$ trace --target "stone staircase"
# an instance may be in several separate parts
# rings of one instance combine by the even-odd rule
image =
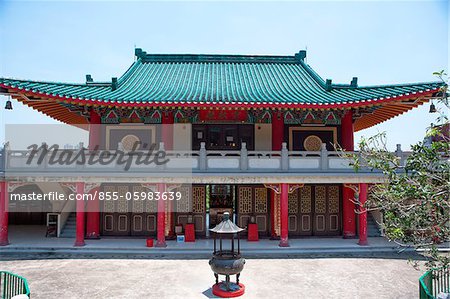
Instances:
[[[68,218],[65,225],[61,231],[60,237],[65,238],[74,238],[76,234],[76,213],[71,213]]]
[[[381,235],[381,233],[378,225],[376,221],[370,213],[368,213],[367,221],[368,237],[380,237]]]

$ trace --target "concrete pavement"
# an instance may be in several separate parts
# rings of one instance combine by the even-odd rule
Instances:
[[[130,298],[211,298],[212,294],[210,288],[215,281],[207,260],[133,260],[111,259],[53,259],[51,260],[18,260],[1,262],[1,268],[22,275],[29,280],[32,299],[71,298]],[[242,298],[337,298],[341,299],[350,298],[378,299],[387,298],[418,298],[418,279],[422,272],[414,270],[406,260],[378,259],[350,259],[248,259],[241,276],[241,282],[246,285],[246,295]]]

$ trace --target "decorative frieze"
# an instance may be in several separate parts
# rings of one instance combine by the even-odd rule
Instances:
[[[344,114],[344,110],[289,110],[284,113],[284,124],[314,124],[337,125],[341,125],[341,119]]]

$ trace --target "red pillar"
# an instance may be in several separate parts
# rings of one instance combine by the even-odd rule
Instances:
[[[96,239],[100,238],[100,211],[99,202],[97,198],[87,203],[86,222],[86,239]],[[93,109],[91,109],[90,112],[89,140],[89,150],[94,150],[96,147],[100,149],[101,141],[101,118],[99,114]],[[95,188],[90,192],[93,196],[95,191],[98,191],[98,188]]]
[[[356,217],[354,199],[354,192],[352,189],[344,187],[343,190],[343,238],[354,238],[356,235]],[[352,117],[353,115],[352,110],[348,110],[344,116],[341,121],[341,145],[344,150],[349,151],[354,151],[354,134],[353,121]]]
[[[74,246],[84,246],[85,244],[84,238],[85,236],[85,204],[84,200],[77,200],[76,203],[76,238]],[[84,182],[77,182],[76,185],[76,195],[82,196],[84,192]]]
[[[0,246],[5,246],[9,244],[8,235],[8,197],[7,182],[0,182]]]
[[[358,244],[362,246],[367,245],[368,245],[367,236],[367,211],[364,206],[366,202],[367,198],[367,191],[368,187],[367,184],[363,183],[359,185],[359,199],[360,203],[359,212],[359,240]]]
[[[156,247],[165,247],[167,246],[165,240],[165,202],[162,198],[162,193],[166,191],[166,185],[163,183],[159,183],[158,186],[158,192],[160,192],[160,199],[158,200],[157,223],[157,240]]]
[[[341,143],[342,148],[348,151],[353,151],[354,149],[354,131],[352,115],[353,115],[351,110],[348,110],[344,116],[341,121]]]
[[[174,121],[173,112],[169,111],[167,111],[162,113],[161,141],[164,142],[165,150],[172,150],[173,148],[173,127]]]
[[[165,150],[173,150],[173,132],[174,116],[172,111],[166,111],[162,113],[162,117],[161,124],[162,122],[161,135],[161,141],[164,142],[164,146]],[[166,212],[170,215],[169,220],[169,227],[168,238],[175,238],[175,230],[174,232],[175,222],[173,210],[174,201],[169,201],[167,204],[168,211]]]
[[[87,205],[87,209],[86,230],[86,238],[89,239],[99,239],[100,237],[100,204],[98,198],[93,198],[93,200],[88,201]],[[94,197],[97,191],[98,192],[99,191],[99,187],[97,187],[92,189],[89,193]]]
[[[283,116],[281,112],[273,111],[272,116],[272,150],[275,151],[280,151],[282,147],[282,144],[284,140],[284,121]]]
[[[281,237],[279,245],[281,247],[289,247],[288,236],[288,197],[289,185],[285,183],[284,183],[282,184],[281,185],[281,197],[280,195],[281,200],[280,204],[281,228]]]
[[[350,188],[344,186],[343,189],[343,238],[354,238],[356,235],[356,218],[354,198],[354,191]]]
[[[89,138],[89,149],[92,150],[97,146],[100,146],[101,139],[100,141],[101,118],[98,114],[94,109],[91,109],[90,114]]]

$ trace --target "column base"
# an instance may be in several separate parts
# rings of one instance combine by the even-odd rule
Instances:
[[[367,240],[359,240],[357,244],[361,246],[368,246],[369,245]]]
[[[156,245],[154,246],[157,247],[163,248],[167,247],[167,245],[165,241],[157,241]]]
[[[9,241],[10,240],[2,240],[4,241],[0,241],[0,246],[6,246],[10,244]]]
[[[84,241],[76,241],[74,244],[74,246],[78,247],[82,247],[86,245]]]
[[[281,247],[290,247],[288,240],[285,240],[281,239],[278,246]]]

